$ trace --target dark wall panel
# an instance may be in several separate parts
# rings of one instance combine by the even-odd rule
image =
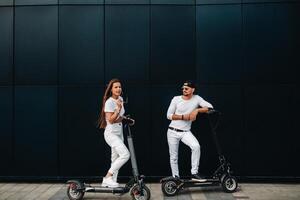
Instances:
[[[195,1],[193,0],[151,0],[151,4],[162,4],[177,5],[194,5]]]
[[[13,88],[11,87],[0,87],[0,111],[1,109],[0,116],[1,125],[0,142],[0,155],[1,159],[0,172],[0,176],[14,175],[13,174],[13,150],[13,97]]]
[[[242,45],[241,22],[241,5],[210,5],[208,6],[197,6],[197,16],[196,14],[197,26],[197,77],[200,82],[217,83],[239,83],[242,79]]]
[[[181,94],[182,80],[193,79],[199,84],[196,92],[211,103],[222,112],[220,124],[217,130],[219,141],[226,157],[231,163],[235,175],[245,176],[284,177],[300,177],[299,171],[300,163],[297,159],[300,147],[298,130],[299,92],[297,72],[300,65],[299,55],[300,49],[300,3],[294,0],[140,0],[3,0],[0,4],[0,72],[0,118],[3,123],[0,133],[1,163],[0,176],[15,177],[21,176],[36,179],[47,177],[103,177],[110,166],[110,148],[106,143],[103,136],[103,130],[96,129],[95,125],[101,106],[105,85],[111,78],[116,77],[122,79],[125,99],[129,97],[125,106],[126,110],[136,121],[136,125],[132,128],[139,171],[147,176],[167,176],[171,175],[167,137],[167,129],[170,122],[165,116],[172,97]],[[207,115],[200,115],[191,128],[201,145],[200,173],[209,174],[215,169],[218,162],[216,150],[212,139]],[[181,143],[179,154],[180,175],[185,176],[190,174],[190,148]],[[131,165],[129,161],[120,171],[120,176],[131,176]]]
[[[58,31],[57,33],[58,26],[57,22],[58,16],[58,10],[57,6],[28,6],[24,7],[16,7],[15,11],[15,74],[16,84],[55,84],[57,81],[57,55]]]
[[[51,86],[19,86],[15,88],[15,139],[14,143],[15,151],[15,165],[16,175],[23,176],[54,176],[58,174],[57,161],[58,150],[57,129],[57,87]]]
[[[104,4],[104,1],[106,0],[59,0],[59,4],[65,4],[72,5],[85,4],[83,5],[92,4]]]
[[[152,86],[150,92],[151,90],[151,117],[150,121],[151,131],[151,160],[153,164],[152,166],[151,173],[157,176],[171,176],[171,171],[169,159],[169,154],[167,138],[167,129],[170,122],[167,118],[167,111],[170,103],[173,97],[180,94],[181,90],[180,89],[181,85],[174,85],[170,86]],[[180,169],[181,170],[185,164],[179,161]],[[184,155],[180,153],[179,159],[183,157]],[[183,174],[186,173],[183,171],[179,171]]]
[[[243,91],[241,85],[203,85],[199,84],[199,87],[196,92],[203,98],[212,104],[216,110],[221,111],[219,125],[216,131],[218,140],[225,156],[232,165],[232,169],[237,176],[243,173],[244,161],[244,157],[241,153],[243,150],[243,144],[242,144],[244,136],[243,131],[244,130],[243,123],[244,114],[243,111]],[[195,134],[199,140],[201,147],[202,157],[200,165],[202,166],[199,169],[207,173],[213,173],[216,168],[218,163],[216,146],[213,140],[211,129],[209,125],[208,116],[205,114],[199,114],[197,121],[193,123],[193,129]],[[215,124],[218,116],[214,115],[211,118],[213,124]]]
[[[290,3],[294,2],[298,2],[300,0],[242,0],[243,3],[282,3],[286,2]]]
[[[15,0],[15,5],[53,5],[58,3],[58,0]]]
[[[13,4],[13,0],[1,0],[0,2],[0,6],[12,6]]]
[[[245,171],[245,175],[280,176],[292,176],[298,174],[296,171],[291,171],[289,166],[294,166],[298,161],[292,158],[297,154],[294,150],[292,145],[295,141],[299,141],[299,136],[293,127],[293,117],[294,113],[293,109],[294,95],[294,87],[287,85],[279,85],[275,86],[263,85],[257,85],[253,86],[247,86],[245,89],[245,120],[246,126],[244,141],[245,148],[244,148],[246,160]],[[263,167],[259,163],[263,163]]]
[[[104,79],[104,51],[103,53],[104,45],[104,32],[103,28],[104,24],[104,11],[103,6],[92,6],[60,6],[59,25],[59,61],[60,84],[100,84]]]
[[[153,134],[150,123],[151,119],[150,112],[151,114],[150,88],[149,86],[141,84],[138,85],[134,84],[123,84],[124,98],[126,101],[126,95],[128,98],[128,103],[124,105],[126,113],[124,114],[129,114],[136,121],[135,125],[131,129],[133,135],[133,139],[139,172],[147,176],[148,175],[152,174],[153,168],[157,166],[155,160],[151,160],[151,157],[156,148],[151,145],[151,141]],[[123,175],[129,176],[132,174],[132,170],[130,161],[129,161],[120,172],[121,177]],[[126,135],[124,135],[126,141]]]
[[[0,38],[0,84],[11,84],[12,82],[12,73],[13,71],[12,66],[13,56],[12,58],[13,50],[13,8],[11,7],[0,7],[0,28],[1,26],[0,33],[1,37]]]
[[[244,0],[196,0],[196,4],[200,5],[201,4],[235,4],[240,3]]]
[[[59,93],[59,140],[60,141],[59,145],[60,175],[65,176],[102,176],[106,174],[106,170],[109,168],[110,162],[110,152],[104,141],[103,131],[98,131],[96,128],[96,121],[101,108],[103,89],[102,87],[61,87]]]
[[[155,5],[151,7],[151,68],[150,72],[151,80],[154,84],[159,83],[176,83],[180,80],[192,79],[196,78],[195,57],[195,6],[171,6],[167,5],[161,6]]]
[[[150,0],[105,0],[105,4],[121,4],[125,5],[124,4],[128,5],[133,4],[135,5],[140,4],[149,4],[150,2]]]
[[[140,5],[124,6],[117,6],[107,6],[105,13],[105,29],[106,33],[105,38],[105,61],[106,65],[105,70],[105,74],[106,80],[116,77],[130,82],[135,81],[143,81],[148,80],[149,75],[149,7]]]
[[[299,34],[295,35],[299,32],[299,20],[299,5],[289,4],[245,4],[243,7],[243,20],[244,28],[243,26],[245,53],[245,78],[247,82],[280,83],[294,82],[296,79],[296,67],[299,66],[299,56],[296,56],[295,50],[299,50]]]

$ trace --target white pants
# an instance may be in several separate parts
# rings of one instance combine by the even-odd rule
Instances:
[[[117,124],[109,125],[108,124],[104,132],[104,137],[106,142],[111,148],[111,166],[109,170],[108,171],[113,174],[113,178],[115,182],[117,179],[119,169],[127,162],[130,157],[130,154],[124,142],[122,126],[121,122]]]
[[[178,161],[178,156],[179,142],[182,141],[182,142],[190,147],[192,152],[191,159],[191,174],[197,174],[198,172],[199,163],[200,159],[200,146],[198,141],[195,137],[190,131],[186,132],[179,132],[172,130],[168,129],[167,135],[169,148],[170,159],[170,163],[173,177],[178,176],[179,176]]]

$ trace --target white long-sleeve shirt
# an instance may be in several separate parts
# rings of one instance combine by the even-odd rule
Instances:
[[[182,96],[175,96],[172,100],[168,109],[167,114],[167,118],[172,121],[171,122],[169,126],[177,129],[184,130],[190,130],[191,128],[192,121],[182,120],[172,120],[172,117],[173,114],[179,115],[183,115],[191,113],[194,110],[200,106],[200,107],[204,107],[213,108],[213,106],[208,102],[198,95],[193,95],[191,99],[187,100],[183,100]]]

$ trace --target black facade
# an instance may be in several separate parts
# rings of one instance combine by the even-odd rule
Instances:
[[[95,177],[104,175],[110,164],[110,150],[103,137],[103,130],[97,130],[95,125],[101,106],[101,101],[105,86],[111,78],[118,77],[123,81],[124,92],[130,101],[125,106],[126,111],[136,120],[136,125],[133,129],[139,167],[141,172],[149,177],[158,177],[170,175],[169,157],[166,133],[169,122],[166,117],[166,112],[172,97],[179,94],[182,81],[188,79],[196,80],[198,86],[197,93],[210,102],[223,113],[218,133],[225,154],[231,162],[236,175],[242,177],[262,177],[266,178],[283,177],[300,177],[298,156],[300,149],[298,142],[300,138],[297,124],[299,107],[299,83],[296,70],[300,65],[299,57],[300,47],[300,2],[296,0],[36,0],[1,0],[0,5],[0,154],[1,158],[0,177],[4,178],[51,179],[62,179],[66,177]],[[200,171],[207,174],[215,169],[217,159],[206,117],[201,115],[193,125],[193,132],[201,144],[201,152]],[[181,143],[179,157],[181,175],[190,175],[190,150]],[[131,172],[130,161],[120,171],[120,176],[129,176]]]

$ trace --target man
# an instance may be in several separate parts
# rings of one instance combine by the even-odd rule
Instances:
[[[209,109],[214,107],[198,95],[194,95],[195,89],[195,84],[191,81],[185,81],[182,87],[182,92],[183,92],[181,96],[175,96],[172,100],[167,112],[167,117],[171,122],[168,129],[167,135],[169,148],[170,158],[170,163],[173,177],[179,177],[178,162],[178,152],[179,142],[181,141],[190,147],[192,152],[191,161],[191,169],[192,179],[201,182],[207,181],[198,174],[198,170],[200,158],[200,146],[198,141],[195,137],[190,130],[191,128],[192,121],[196,120],[198,113],[208,113]]]

